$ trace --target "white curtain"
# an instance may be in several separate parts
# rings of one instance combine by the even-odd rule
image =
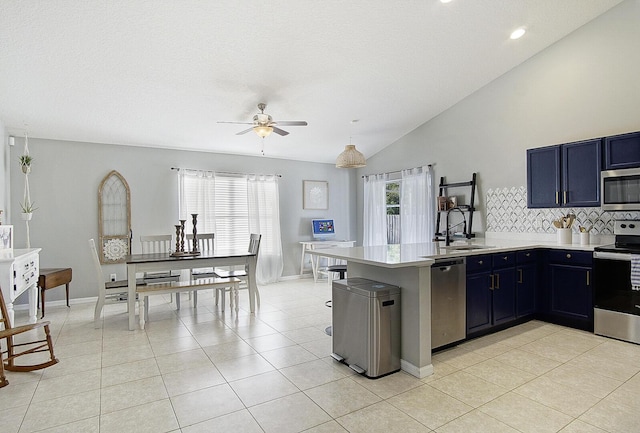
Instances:
[[[248,197],[249,229],[251,233],[258,233],[262,235],[260,243],[259,256],[257,263],[256,280],[258,284],[276,283],[283,273],[283,259],[280,227],[278,178],[274,175],[248,175]]]
[[[215,177],[213,172],[194,170],[178,169],[179,203],[179,219],[186,219],[186,233],[192,233],[192,214],[198,214],[197,225],[197,231],[203,233],[216,233],[215,214]]]
[[[386,197],[386,183],[388,180],[388,174],[378,174],[374,175],[365,176],[364,183],[364,216],[363,214],[364,225],[363,246],[383,245],[387,244],[387,220]]]
[[[400,209],[401,244],[432,242],[435,230],[435,188],[433,180],[433,171],[431,166],[403,170],[401,171],[402,179],[401,186]]]

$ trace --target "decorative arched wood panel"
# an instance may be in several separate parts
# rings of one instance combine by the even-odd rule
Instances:
[[[130,253],[131,245],[131,223],[130,190],[127,182],[119,172],[113,170],[101,181],[98,192],[99,220],[99,254],[101,263],[106,264],[120,263],[124,262],[125,256]]]

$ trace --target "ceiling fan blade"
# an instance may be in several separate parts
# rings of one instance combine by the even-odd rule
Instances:
[[[285,136],[289,134],[289,132],[283,130],[277,127],[273,126],[272,127],[274,132],[282,136]]]
[[[217,123],[235,124],[246,124],[251,125],[254,123],[252,122],[246,122],[228,121],[217,121]]]
[[[249,128],[245,130],[239,132],[234,135],[242,135],[253,130],[253,126],[252,128]]]
[[[305,121],[278,121],[274,123],[278,124],[276,125],[287,126],[306,126],[309,124]]]

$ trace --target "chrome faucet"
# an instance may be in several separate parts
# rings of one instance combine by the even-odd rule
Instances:
[[[454,207],[447,210],[446,214],[445,229],[445,246],[450,246],[451,240],[451,236],[450,231],[452,227],[450,227],[449,222],[449,215],[451,211],[456,210],[461,213],[464,222],[463,233],[466,234],[466,218],[464,214],[463,210],[458,207]]]

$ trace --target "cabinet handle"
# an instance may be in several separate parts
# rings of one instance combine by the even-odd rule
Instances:
[[[492,290],[494,290],[494,274],[490,274],[489,277],[490,275],[490,285],[489,289]]]
[[[591,271],[587,270],[586,275],[586,285],[589,286],[590,286],[590,272]]]
[[[557,204],[559,204],[559,191],[556,191],[555,202]]]
[[[526,257],[530,257],[530,253],[525,253],[525,255]]]
[[[563,204],[566,204],[567,202],[567,191],[563,191]]]
[[[503,260],[507,261],[508,260],[508,256],[503,256]]]
[[[483,263],[483,260],[479,260],[478,263],[480,265],[484,264]]]
[[[518,269],[519,278],[518,283],[522,284],[523,282],[523,273],[522,269]]]
[[[571,259],[571,257],[572,257],[570,253],[567,253],[566,256],[567,259]]]
[[[495,289],[499,289],[500,288],[499,285],[500,287],[499,280],[499,274],[496,274],[496,284]]]

